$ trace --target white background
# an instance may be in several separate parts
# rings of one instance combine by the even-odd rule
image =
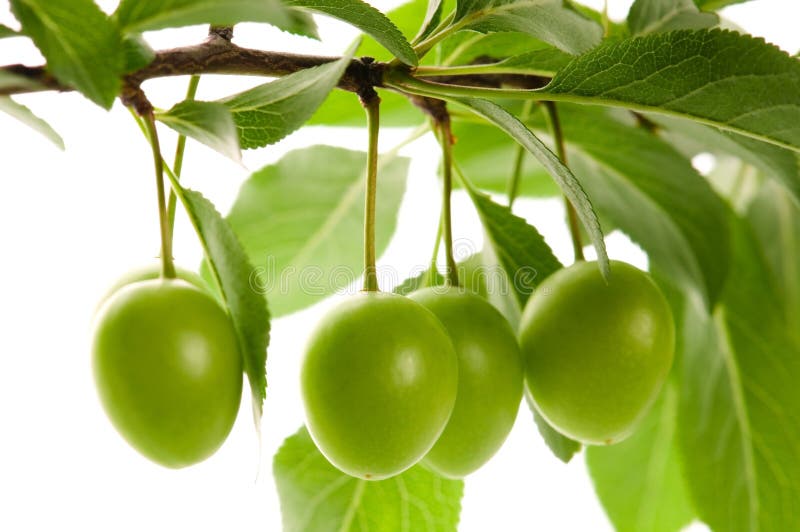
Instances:
[[[42,94],[19,97],[66,138],[67,152],[60,152],[37,134],[4,115],[0,116],[0,240],[0,313],[0,530],[131,530],[280,530],[280,512],[270,470],[271,458],[280,443],[303,423],[297,373],[307,331],[330,305],[330,301],[274,322],[268,364],[269,386],[260,448],[252,427],[248,399],[244,400],[236,426],[223,448],[206,463],[175,472],[151,464],[126,445],[107,421],[96,397],[90,369],[89,342],[94,306],[109,285],[126,271],[154,259],[159,245],[150,152],[126,110],[117,104],[109,114],[75,94]],[[525,407],[509,439],[492,462],[467,480],[460,531],[591,531],[611,528],[593,493],[581,456],[564,466],[544,447]],[[335,131],[309,128],[268,149],[245,153],[243,168],[190,141],[184,173],[186,183],[209,196],[226,213],[247,173],[279,158],[286,150],[324,142],[363,150],[367,139],[361,130]],[[400,214],[400,230],[380,262],[404,272],[427,261],[438,215],[435,144],[427,137],[403,151],[413,158],[407,196]],[[798,0],[760,0],[724,10],[726,18],[794,54],[800,47]],[[264,26],[243,24],[236,31],[238,44],[313,53],[339,53],[356,34],[342,23],[319,19],[326,48],[308,39],[289,37]],[[515,210],[536,224],[563,261],[572,259],[560,201],[520,201]],[[179,263],[195,268],[202,254],[184,217],[179,215],[175,252]],[[456,235],[481,244],[477,218],[464,196],[455,196]],[[33,47],[21,39],[0,40],[0,63],[38,63],[42,60]],[[201,82],[199,98],[212,99],[252,86],[256,81],[209,76]],[[151,81],[145,86],[157,106],[168,107],[183,97],[185,79]],[[147,35],[155,48],[192,43],[204,38],[205,28],[196,27]],[[611,256],[646,267],[644,254],[618,234],[608,240]],[[383,131],[380,145],[387,149],[402,139],[406,131]],[[610,0],[611,17],[623,18],[630,2]],[[164,153],[173,153],[174,134],[163,128]],[[0,5],[0,23],[16,26],[4,1]],[[110,12],[117,2],[109,0],[99,3]],[[585,1],[598,9],[601,0]]]

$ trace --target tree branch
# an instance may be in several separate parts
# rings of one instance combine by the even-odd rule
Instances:
[[[200,44],[158,51],[154,60],[148,66],[124,77],[121,98],[135,93],[142,83],[150,79],[175,76],[210,74],[252,75],[259,76],[280,77],[308,68],[336,61],[338,57],[303,55],[243,48],[231,42],[232,27],[212,28],[207,40]],[[44,91],[72,91],[71,87],[63,85],[42,66],[32,67],[18,64],[0,67],[0,76],[4,72],[23,78],[18,85],[7,81],[0,89],[0,96]],[[338,84],[339,89],[357,93],[362,92],[367,87],[382,87],[384,74],[390,66],[386,63],[376,62],[369,58],[358,58],[352,60]],[[543,86],[549,80],[535,76],[510,75],[479,75],[440,77],[435,80],[439,83],[445,83],[492,87],[508,85],[517,87],[534,88]],[[390,68],[408,68],[402,65]]]

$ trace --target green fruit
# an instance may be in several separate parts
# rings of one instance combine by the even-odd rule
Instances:
[[[453,342],[458,360],[458,390],[453,412],[442,434],[425,459],[425,463],[441,475],[454,478],[463,477],[479,468],[491,458],[502,445],[514,424],[522,396],[523,384],[523,371],[520,351],[514,331],[499,311],[483,298],[458,288],[429,288],[413,293],[410,297],[434,313],[444,326]]]
[[[144,266],[131,270],[117,280],[107,291],[98,304],[98,309],[114,294],[122,288],[133,283],[148,280],[152,280],[161,278],[161,262]],[[209,286],[198,274],[190,270],[176,266],[176,277],[192,285],[205,292],[209,292]]]
[[[655,400],[670,369],[674,348],[674,327],[670,308],[661,291],[647,274],[628,264],[614,261],[606,284],[596,263],[581,262],[553,274],[539,286],[524,310],[520,330],[520,343],[526,367],[526,383],[539,411],[553,426],[566,435],[588,444],[608,444],[617,442],[630,435]]]
[[[302,368],[301,382],[308,429],[319,449],[333,465],[352,476],[375,480],[393,476],[414,465],[429,451],[441,433],[451,414],[456,397],[458,378],[457,362],[452,343],[441,324],[433,314],[417,303],[399,295],[375,292],[365,292],[350,298],[337,306],[326,315],[311,336]]]
[[[97,318],[93,344],[94,375],[102,404],[115,427],[130,444],[151,460],[168,467],[179,468],[204,460],[221,446],[233,426],[241,400],[242,362],[238,349],[236,335],[229,317],[212,297],[183,281],[158,279],[134,283],[120,289],[106,302]]]

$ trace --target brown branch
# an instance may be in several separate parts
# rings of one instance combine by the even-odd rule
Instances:
[[[275,77],[285,76],[307,68],[323,65],[340,58],[267,51],[245,48],[232,44],[232,28],[228,27],[211,28],[208,39],[200,44],[158,51],[154,59],[148,66],[124,77],[121,97],[123,101],[146,81],[151,79],[175,76],[213,74],[249,75]],[[31,67],[18,64],[0,67],[0,75],[4,72],[13,74],[22,78],[19,84],[7,83],[0,88],[0,96],[51,90],[60,91],[72,91],[71,87],[63,85],[42,66]],[[389,65],[365,57],[352,60],[338,84],[339,89],[357,93],[376,87],[381,87],[384,75]],[[437,82],[472,86],[491,87],[511,86],[529,88],[539,88],[549,80],[535,76],[510,75],[479,75],[443,77],[436,78]]]

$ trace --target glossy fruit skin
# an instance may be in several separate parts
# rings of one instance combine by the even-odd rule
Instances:
[[[657,397],[672,364],[675,339],[673,319],[667,300],[649,275],[626,263],[612,261],[608,283],[603,279],[596,262],[581,262],[553,274],[538,287],[523,311],[520,329],[520,343],[526,368],[526,384],[540,413],[556,428],[566,435],[588,444],[612,444],[630,435]]]
[[[453,412],[442,434],[425,458],[426,465],[440,474],[452,478],[461,478],[481,467],[499,450],[511,430],[518,412],[523,390],[523,369],[521,355],[515,333],[503,315],[485,299],[462,288],[450,287],[425,288],[409,296],[432,311],[442,323],[453,341],[459,365],[458,391]]]
[[[452,343],[443,327],[433,314],[417,303],[400,295],[378,292],[363,292],[342,302],[324,317],[311,336],[301,370],[301,387],[309,432],[319,449],[331,463],[347,474],[364,479],[377,480],[398,474],[417,463],[433,446],[451,415],[456,396],[458,379],[456,357]]]
[[[158,279],[129,284],[117,291],[101,308],[97,317],[93,342],[93,366],[96,385],[105,411],[118,431],[134,448],[153,461],[167,467],[178,468],[200,462],[215,452],[225,440],[235,421],[241,399],[242,381],[242,362],[234,329],[229,317],[212,297],[183,281]]]
[[[98,304],[98,309],[113,295],[122,288],[133,283],[142,281],[159,279],[161,276],[162,263],[158,262],[140,267],[129,271],[117,280],[107,291]],[[190,284],[205,292],[209,292],[209,288],[206,282],[195,272],[181,267],[175,266],[176,278],[185,281]]]

